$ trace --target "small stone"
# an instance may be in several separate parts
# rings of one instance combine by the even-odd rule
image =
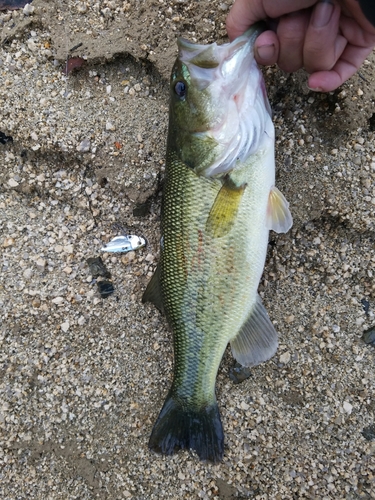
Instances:
[[[85,139],[77,146],[76,150],[79,152],[89,152],[90,150],[91,143],[89,139]]]
[[[65,333],[69,330],[70,326],[69,322],[67,321],[63,323],[60,326],[61,330]]]
[[[64,273],[68,274],[68,275],[72,273],[72,268],[68,266],[64,268],[63,271]]]
[[[30,15],[34,12],[35,8],[34,6],[28,3],[28,4],[25,5],[23,9],[23,12],[25,16],[29,16]]]
[[[82,326],[83,325],[86,323],[86,320],[84,316],[80,316],[78,319],[78,325]]]
[[[74,250],[74,248],[72,244],[68,245],[65,245],[63,248],[63,250],[65,253],[72,254]]]
[[[240,404],[241,409],[246,411],[247,410],[251,407],[246,403],[243,400]]]
[[[250,368],[242,366],[240,363],[236,362],[235,365],[230,368],[229,373],[229,378],[236,384],[242,383],[243,381],[247,379],[251,376],[251,372]]]
[[[63,251],[63,247],[60,245],[56,245],[54,248],[55,252],[57,253],[61,253]]]
[[[6,248],[14,245],[15,241],[14,238],[10,237],[7,238],[6,237],[2,245],[3,248]]]
[[[294,315],[290,315],[285,318],[285,322],[289,324],[293,322],[295,320],[295,316]]]
[[[121,262],[125,265],[126,265],[134,260],[136,255],[134,251],[131,251],[125,254],[121,257]]]
[[[11,177],[8,181],[8,185],[11,187],[15,187],[19,186],[19,183],[17,182],[12,178]]]
[[[152,254],[148,254],[145,259],[146,261],[151,263],[152,262],[154,261],[154,256]]]
[[[366,344],[375,346],[375,327],[372,327],[364,332],[362,338],[362,339]]]
[[[363,429],[362,434],[364,438],[368,441],[370,441],[375,440],[375,425],[371,425]]]
[[[141,91],[141,85],[138,83],[134,85],[134,90],[137,92]]]
[[[115,131],[116,129],[116,128],[112,123],[108,121],[107,123],[106,121],[106,130],[109,131]]]
[[[131,96],[135,95],[135,91],[134,88],[130,88],[128,92],[130,96],[131,94]]]
[[[31,277],[33,273],[33,270],[30,268],[26,269],[23,273],[23,277],[27,280],[29,280]]]
[[[353,407],[349,402],[345,401],[344,400],[343,407],[343,408],[346,413],[350,415],[352,412]]]
[[[81,2],[77,5],[77,11],[82,14],[87,12],[87,5],[85,3]]]
[[[108,297],[109,295],[113,294],[115,290],[112,282],[105,280],[104,280],[97,283],[98,290],[100,294],[103,299]]]
[[[60,305],[64,302],[64,298],[60,296],[59,296],[52,299],[52,303],[57,304],[55,305]]]
[[[181,472],[178,473],[178,478],[181,480],[185,480],[185,475]]]
[[[40,271],[44,271],[46,266],[46,260],[42,258],[40,258],[36,261],[36,265],[37,267]]]
[[[279,358],[279,362],[283,364],[286,364],[290,362],[291,356],[290,352],[286,352],[282,354],[281,354]]]
[[[34,299],[32,301],[32,306],[35,308],[39,308],[41,304],[41,300],[40,297],[36,296],[38,297],[34,297]]]

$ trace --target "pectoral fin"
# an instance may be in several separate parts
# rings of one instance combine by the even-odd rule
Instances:
[[[289,208],[289,204],[286,199],[280,191],[275,187],[270,190],[269,196],[267,214],[267,227],[278,233],[286,233],[292,226],[293,222],[291,214]]]
[[[142,301],[143,303],[147,302],[151,302],[156,306],[158,310],[164,313],[164,308],[162,300],[160,281],[160,265],[158,265],[151,279],[148,284],[144,293],[142,297]]]
[[[206,222],[206,229],[207,233],[216,238],[226,235],[231,229],[235,220],[242,197],[244,191],[247,185],[245,185],[238,187],[234,185],[228,180],[226,180],[219,191],[217,195]]]
[[[278,345],[278,335],[269,318],[259,296],[250,315],[235,338],[231,342],[232,353],[235,359],[242,365],[248,367],[255,366],[271,358],[276,352]]]

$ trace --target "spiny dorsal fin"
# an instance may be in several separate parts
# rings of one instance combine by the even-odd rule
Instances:
[[[142,297],[142,303],[149,302],[153,303],[159,311],[164,312],[164,308],[162,300],[160,281],[160,263],[156,269],[151,279],[148,284],[144,293]]]
[[[231,342],[232,353],[235,359],[242,365],[248,367],[255,366],[271,358],[276,352],[278,345],[278,335],[269,318],[258,294],[257,299],[252,311],[236,337]]]
[[[212,236],[216,238],[226,235],[231,229],[235,220],[242,197],[244,191],[247,185],[245,185],[238,187],[234,186],[229,180],[226,180],[220,189],[216,197],[206,222],[206,231]]]
[[[286,199],[280,191],[274,186],[271,190],[269,194],[268,206],[267,211],[267,225],[268,229],[272,230],[278,233],[286,233],[292,226],[293,222],[291,214],[289,208],[289,204]]]

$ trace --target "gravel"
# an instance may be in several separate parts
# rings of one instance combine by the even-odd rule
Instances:
[[[1,12],[0,87],[0,173],[0,497],[10,499],[122,499],[231,498],[273,499],[375,499],[375,409],[374,348],[360,338],[375,325],[375,235],[374,56],[369,57],[357,75],[335,92],[323,96],[307,91],[304,72],[289,76],[272,67],[264,70],[276,124],[277,183],[291,204],[295,227],[286,235],[270,235],[269,253],[259,292],[280,335],[280,348],[273,359],[243,375],[244,381],[235,385],[229,376],[234,364],[228,349],[218,374],[217,390],[226,439],[224,460],[219,466],[203,463],[186,450],[168,458],[150,453],[146,444],[172,378],[172,337],[164,318],[150,305],[141,305],[141,295],[158,262],[161,180],[163,176],[168,110],[168,74],[175,55],[177,34],[202,42],[225,39],[226,2],[133,1],[59,2],[53,5],[36,0],[22,11]],[[148,240],[145,248],[119,256],[99,252],[101,247],[119,233],[114,223]],[[101,256],[116,291],[103,300],[86,259]],[[83,43],[70,54],[85,59],[86,63],[66,76],[64,72],[67,50]]]

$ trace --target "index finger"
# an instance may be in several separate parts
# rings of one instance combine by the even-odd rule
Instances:
[[[270,18],[274,19],[286,14],[310,7],[316,3],[316,0],[235,0],[235,1],[227,17],[226,26],[229,38],[232,40],[242,34],[249,27],[258,21]]]

